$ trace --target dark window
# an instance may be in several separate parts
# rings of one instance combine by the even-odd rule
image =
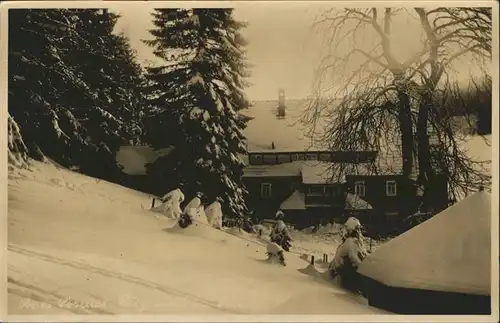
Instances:
[[[397,185],[396,181],[392,180],[388,180],[387,182],[386,180],[386,195],[389,196],[397,196]]]
[[[261,197],[264,198],[271,198],[272,196],[272,185],[269,183],[262,183],[261,186]]]
[[[336,186],[327,186],[326,189],[326,194],[328,194],[330,196],[335,197],[340,195],[340,187]]]
[[[266,164],[276,164],[277,161],[276,156],[277,155],[264,155],[263,158],[263,163]]]
[[[364,197],[366,192],[365,191],[365,181],[355,181],[354,184],[354,194],[361,197]]]
[[[359,152],[357,158],[358,162],[363,163],[367,162],[368,160],[368,156],[366,152]]]
[[[333,158],[332,158],[334,161],[342,163],[349,162],[349,157],[347,152],[341,152],[339,151],[332,154]]]
[[[290,155],[286,154],[281,154],[279,155],[278,156],[278,162],[281,163],[286,163],[291,162],[291,158]]]
[[[249,157],[249,161],[250,165],[261,165],[262,163],[262,155],[250,155]]]
[[[310,153],[306,154],[306,160],[318,160],[318,154],[314,153]]]
[[[324,195],[325,193],[325,187],[323,186],[310,186],[308,192],[309,190],[309,194],[316,195]]]
[[[346,161],[352,163],[354,162],[355,164],[357,161],[357,154],[358,156],[357,152],[349,151],[350,152],[346,152]]]
[[[321,153],[319,157],[319,160],[322,161],[330,161],[331,159],[331,154],[327,153]]]

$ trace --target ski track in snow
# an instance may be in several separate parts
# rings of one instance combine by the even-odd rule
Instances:
[[[228,312],[242,314],[237,311],[219,305],[218,303],[187,293],[171,288],[137,277],[93,266],[75,261],[69,261],[42,253],[32,251],[17,246],[9,245],[8,250],[12,251],[16,253],[35,258],[43,261],[70,267],[82,271],[86,271],[104,276],[110,278],[118,279],[127,282],[139,285],[157,290],[166,294],[170,294],[188,299],[188,300]],[[109,312],[103,312],[109,315]]]
[[[193,225],[184,230],[177,230],[175,221],[155,213],[144,210],[142,206],[150,204],[150,196],[105,181],[101,181],[47,164],[35,162],[32,170],[14,171],[9,174],[8,209],[8,315],[39,314],[217,314],[379,314],[384,312],[369,306],[333,284],[323,282],[299,271],[309,264],[298,256],[304,252],[313,252],[320,258],[321,253],[334,253],[336,241],[325,241],[295,231],[294,253],[286,253],[287,266],[266,263],[265,246],[267,236],[261,238],[233,229],[217,230],[205,225]],[[324,272],[324,266],[318,262],[317,269]]]

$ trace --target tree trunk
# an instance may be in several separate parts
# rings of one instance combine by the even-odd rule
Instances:
[[[413,125],[411,115],[410,100],[406,89],[404,86],[398,89],[399,108],[398,119],[399,117],[399,125],[401,133],[401,142],[402,164],[402,173],[404,180],[403,184],[400,190],[402,201],[409,199],[411,191],[411,183],[410,179],[413,171],[413,150],[414,142]],[[403,203],[401,205],[405,205],[409,207],[410,203]],[[409,210],[401,210],[403,213]]]
[[[400,103],[399,112],[399,119],[401,135],[402,153],[402,171],[404,176],[408,178],[412,175],[413,167],[413,129],[411,117],[411,112],[409,100],[407,93],[402,91],[398,93]]]
[[[417,124],[417,144],[418,160],[419,176],[418,182],[424,187],[423,200],[423,206],[424,210],[432,206],[430,202],[432,184],[434,177],[434,171],[431,164],[431,155],[428,128],[428,123],[429,113],[432,103],[430,98],[426,95],[423,95],[419,108]]]

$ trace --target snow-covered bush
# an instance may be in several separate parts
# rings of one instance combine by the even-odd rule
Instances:
[[[18,125],[9,113],[8,118],[8,159],[9,167],[13,167],[24,168],[28,167],[28,150],[22,138]]]

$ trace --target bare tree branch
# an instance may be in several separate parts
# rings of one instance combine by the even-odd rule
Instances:
[[[422,8],[406,9],[385,8],[382,15],[377,8],[363,9],[349,9],[324,12],[323,20],[316,25],[325,27],[328,33],[327,42],[330,51],[318,69],[314,95],[300,121],[310,126],[308,135],[332,151],[373,150],[379,151],[375,162],[360,164],[337,164],[332,167],[332,178],[340,179],[348,172],[381,173],[391,172],[409,177],[417,170],[424,179],[422,183],[428,195],[432,195],[433,177],[444,175],[449,183],[450,197],[457,198],[474,190],[488,181],[488,175],[479,169],[482,164],[466,154],[462,145],[466,138],[461,134],[454,117],[443,112],[441,105],[455,95],[450,77],[454,61],[470,54],[480,64],[491,57],[491,11],[483,8],[439,8],[431,10]],[[420,50],[404,62],[398,62],[392,52],[391,33],[393,18],[396,12],[406,14],[419,22],[425,39]],[[356,40],[358,35],[369,29],[378,35],[378,40],[370,49],[361,47]],[[341,54],[337,50],[350,41],[351,49]],[[411,159],[415,157],[418,162],[416,166]],[[357,67],[350,66],[357,59]],[[333,75],[334,81],[328,80]]]

